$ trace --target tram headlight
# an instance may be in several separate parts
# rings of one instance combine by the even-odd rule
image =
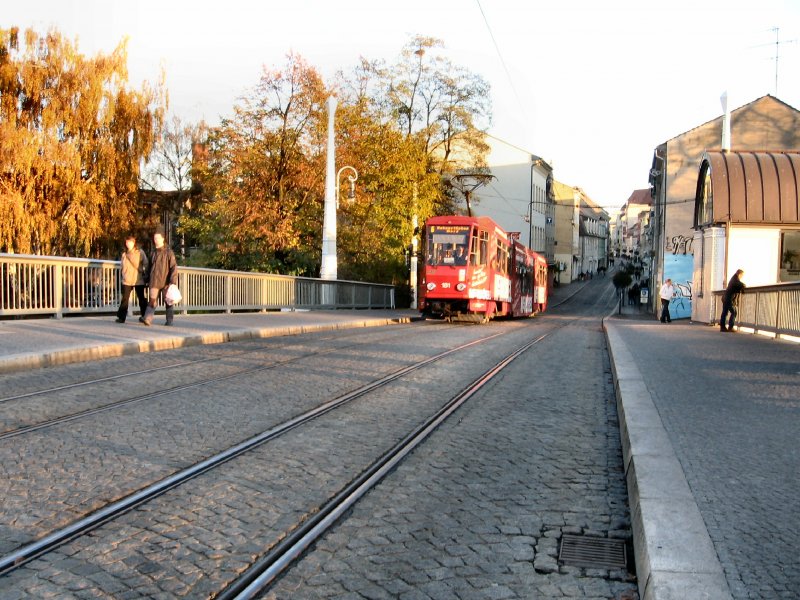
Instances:
[[[436,284],[433,282],[428,282],[426,286],[428,291],[432,291],[436,288]]]
[[[465,290],[467,286],[466,285],[465,283],[461,282],[456,285],[456,290],[460,292]]]

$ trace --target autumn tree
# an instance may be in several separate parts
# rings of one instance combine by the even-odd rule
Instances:
[[[452,63],[441,55],[442,41],[417,35],[403,48],[399,60],[390,66],[364,59],[349,75],[341,75],[338,85],[341,107],[337,114],[337,160],[343,164],[352,164],[359,169],[359,188],[366,199],[344,207],[340,210],[339,246],[340,276],[395,283],[406,278],[404,253],[413,233],[412,217],[416,216],[421,224],[429,215],[454,212],[454,199],[448,177],[461,170],[480,171],[484,166],[488,146],[478,125],[487,126],[490,118],[488,86],[483,79]]]
[[[192,183],[192,161],[195,142],[201,138],[204,126],[185,123],[179,116],[174,116],[166,122],[154,144],[152,153],[141,177],[141,187],[148,189],[156,190],[164,188],[184,192],[184,197],[188,197]]]
[[[206,147],[208,159],[201,180],[206,198],[200,215],[181,220],[183,226],[213,251],[209,264],[225,268],[265,270],[289,274],[317,275],[320,263],[325,174],[327,118],[325,101],[332,92],[338,96],[335,133],[337,166],[350,165],[358,171],[357,198],[353,203],[342,202],[338,214],[338,261],[340,278],[396,283],[406,281],[405,251],[413,235],[413,216],[422,223],[429,215],[447,210],[447,190],[442,175],[459,169],[480,166],[487,147],[475,123],[488,120],[488,88],[481,79],[453,65],[433,52],[439,43],[429,38],[417,38],[405,48],[399,63],[390,67],[364,59],[351,73],[340,73],[328,90],[317,71],[296,55],[290,55],[281,69],[265,69],[258,85],[235,107],[233,116],[209,132]]]
[[[29,29],[21,39],[18,28],[0,30],[0,216],[0,249],[24,253],[62,254],[84,256],[105,256],[118,247],[118,237],[128,226],[136,206],[140,163],[149,153],[160,124],[164,102],[159,89],[146,85],[138,92],[127,87],[127,53],[124,41],[110,54],[88,58],[79,53],[76,45],[64,39],[54,30],[42,36]]]
[[[152,152],[141,176],[140,188],[144,189],[174,192],[174,207],[177,211],[179,222],[185,213],[198,208],[191,203],[200,197],[200,185],[193,180],[194,158],[196,151],[201,151],[207,130],[205,123],[195,124],[187,123],[177,116],[172,116],[164,125],[154,144]],[[179,227],[178,236],[179,246],[177,250],[183,259],[186,255],[186,235]]]
[[[388,105],[392,108],[399,127],[410,137],[416,137],[428,158],[430,171],[443,175],[462,169],[479,169],[485,167],[485,158],[488,148],[483,131],[489,125],[491,117],[488,83],[480,76],[452,62],[442,55],[443,42],[435,38],[415,36],[403,48],[398,62],[384,71],[388,79],[387,90]]]
[[[215,249],[213,260],[216,266],[250,270],[254,269],[293,274],[309,274],[314,268],[315,257],[310,254],[309,236],[315,235],[310,229],[320,222],[319,201],[321,197],[324,169],[318,158],[322,135],[320,120],[324,120],[324,108],[327,92],[320,75],[299,56],[290,54],[282,69],[265,69],[258,84],[234,109],[234,114],[210,133],[207,141],[208,163],[202,184],[209,201],[202,206],[200,217],[184,220],[184,226],[205,243]]]
[[[398,284],[407,280],[405,252],[413,234],[413,220],[416,215],[419,223],[432,214],[432,208],[440,194],[439,176],[428,171],[425,151],[415,138],[397,126],[396,120],[385,118],[385,93],[378,93],[383,82],[373,65],[363,62],[351,74],[340,76],[337,88],[341,107],[337,112],[336,134],[337,138],[337,163],[355,166],[359,173],[356,198],[351,202],[341,201],[339,215],[339,274],[341,278]]]

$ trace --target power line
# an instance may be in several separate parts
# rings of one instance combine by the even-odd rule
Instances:
[[[520,109],[524,112],[524,108],[519,95],[517,91],[510,73],[491,28],[487,18],[481,5],[480,0],[476,0],[477,4],[482,16],[488,32],[491,38],[499,58],[507,77]]]

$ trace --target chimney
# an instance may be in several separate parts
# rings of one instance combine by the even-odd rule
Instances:
[[[728,107],[728,95],[726,90],[720,98],[723,110],[722,132],[721,149],[724,153],[730,151],[731,147],[731,139],[730,122],[731,118],[730,111]]]

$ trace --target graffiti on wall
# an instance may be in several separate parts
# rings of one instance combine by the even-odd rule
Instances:
[[[681,235],[677,235],[669,238],[666,247],[666,253],[670,253],[674,255],[688,255],[693,254],[692,246],[693,238]]]
[[[665,257],[664,268],[664,281],[668,278],[672,279],[676,294],[670,304],[670,314],[673,319],[690,318],[692,310],[692,289],[693,255],[674,254]]]

